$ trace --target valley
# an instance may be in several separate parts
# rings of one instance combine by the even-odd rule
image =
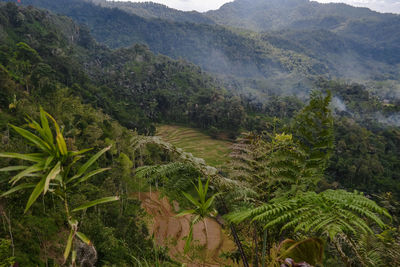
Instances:
[[[0,215],[3,225],[0,229],[0,266],[147,266],[167,267],[190,266],[266,266],[270,267],[319,266],[400,266],[400,15],[384,13],[337,3],[324,4],[306,0],[236,0],[225,4],[217,10],[205,12],[185,12],[152,2],[141,3],[94,0],[0,0]]]

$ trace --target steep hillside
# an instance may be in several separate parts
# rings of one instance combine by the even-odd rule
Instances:
[[[195,18],[198,14],[183,12],[152,4],[101,3],[109,7],[104,7],[82,0],[26,0],[22,3],[46,8],[71,17],[80,23],[86,24],[97,41],[110,47],[128,47],[135,43],[147,44],[151,51],[163,54],[176,59],[183,58],[200,66],[206,71],[224,76],[228,80],[236,79],[245,95],[250,95],[254,92],[276,91],[275,93],[307,95],[315,79],[319,76],[344,78],[359,82],[388,80],[395,81],[399,80],[399,69],[395,66],[400,62],[398,26],[400,22],[399,16],[376,13],[366,9],[355,8],[341,4],[324,5],[314,2],[293,0],[281,1],[237,1],[227,4],[217,11],[205,14],[229,28]],[[243,17],[234,21],[259,20],[267,25],[274,26],[262,30],[287,29],[266,33],[257,33],[246,30],[231,29],[231,26],[255,29],[251,26],[230,24],[223,21],[230,14],[227,10],[234,9],[243,14],[234,14],[231,18]],[[127,6],[132,7],[135,11],[130,10]],[[169,17],[178,18],[173,21]],[[261,81],[252,82],[247,79]]]
[[[347,48],[351,47],[352,52],[366,58],[370,56],[378,61],[394,64],[400,63],[399,52],[399,40],[400,15],[378,13],[365,8],[359,8],[340,3],[322,4],[314,1],[304,0],[238,0],[226,4],[216,11],[210,11],[205,14],[221,25],[243,28],[260,32],[290,30],[292,35],[284,41],[297,43],[299,38],[312,40],[318,38],[318,32],[323,29],[332,35],[324,40],[334,40],[328,45],[340,51],[343,47],[342,42]],[[304,45],[309,49],[314,50],[315,46]],[[316,54],[323,56],[317,49]]]
[[[18,7],[13,4],[2,4],[1,41],[8,45],[2,47],[3,61],[1,62],[11,75],[27,75],[27,88],[34,91],[49,90],[47,84],[40,81],[35,72],[45,77],[49,73],[53,72],[54,78],[63,86],[70,87],[87,102],[99,107],[128,127],[144,133],[154,133],[155,128],[151,123],[164,121],[185,123],[205,129],[213,126],[221,129],[222,124],[230,132],[235,132],[240,128],[244,118],[244,110],[240,99],[227,92],[222,82],[202,72],[200,68],[184,61],[176,61],[164,56],[156,56],[145,47],[138,45],[128,48],[113,51],[96,43],[86,29],[78,26],[69,18],[52,15],[47,11],[41,11],[28,7]],[[23,71],[6,57],[20,41],[39,56],[31,60],[29,70]],[[236,114],[234,123],[225,116],[230,110]],[[29,75],[30,70],[34,71],[36,75]]]
[[[0,214],[7,226],[0,229],[1,265],[7,257],[7,266],[15,263],[21,266],[63,266],[68,258],[65,253],[73,237],[68,237],[71,216],[66,208],[67,198],[72,208],[93,200],[114,196],[115,203],[88,210],[76,216],[79,221],[74,227],[85,233],[86,246],[75,238],[72,250],[77,252],[77,265],[93,266],[96,261],[101,265],[131,266],[141,260],[150,266],[182,266],[169,258],[167,250],[158,246],[149,234],[144,220],[145,214],[140,207],[139,200],[130,198],[135,192],[145,190],[152,184],[146,180],[134,179],[136,168],[146,165],[170,163],[179,164],[179,156],[176,149],[168,143],[157,144],[152,138],[138,135],[134,130],[121,126],[120,121],[131,127],[138,122],[137,118],[152,121],[157,119],[152,115],[146,118],[144,108],[140,104],[128,106],[136,96],[140,102],[139,91],[154,88],[165,105],[172,97],[167,94],[162,97],[164,86],[175,83],[173,95],[182,100],[185,105],[194,92],[198,93],[196,110],[209,122],[218,118],[213,110],[213,118],[201,109],[212,105],[224,108],[236,107],[231,103],[226,103],[221,87],[216,94],[218,82],[201,72],[199,68],[190,64],[156,56],[142,46],[136,46],[130,49],[112,51],[97,44],[86,31],[77,25],[69,18],[31,7],[19,7],[11,3],[0,3],[0,178]],[[59,175],[49,183],[48,192],[39,192],[41,201],[31,202],[29,211],[24,212],[24,208],[31,197],[33,188],[41,186],[39,174],[47,176],[47,172],[37,168],[41,163],[36,164],[32,173],[21,175],[14,189],[8,179],[13,176],[13,169],[6,166],[21,163],[21,159],[10,159],[8,152],[49,156],[34,144],[44,143],[41,129],[48,129],[46,141],[46,147],[59,147],[62,143],[69,151],[61,157],[65,158],[63,171],[76,173],[96,161],[78,187],[70,186],[63,200],[59,202],[60,192],[54,188],[67,180]],[[213,262],[217,261],[224,243],[233,244],[226,237],[222,237],[221,227],[212,219],[213,236],[221,234],[220,238],[210,242]],[[138,84],[128,97],[124,90],[127,83],[121,79],[126,74],[133,75]],[[188,188],[200,173],[196,171],[185,175],[185,181]],[[61,165],[61,160],[50,157],[46,164]],[[126,69],[115,82],[112,75],[120,69]],[[39,106],[49,113],[48,120],[43,119],[43,112],[39,113]],[[137,131],[146,132],[148,123],[137,126]],[[182,103],[178,102],[166,111],[177,111]],[[10,124],[24,127],[22,136]],[[195,231],[195,236],[202,236],[202,228]],[[112,91],[118,80],[120,90]],[[37,133],[31,126],[41,124]],[[105,148],[95,159],[90,157]],[[74,154],[79,155],[74,161],[69,156]],[[94,168],[102,168],[100,172],[93,172]],[[224,119],[228,111],[222,110]],[[153,108],[158,104],[152,99]],[[123,99],[124,103],[117,102],[118,98]],[[180,116],[188,116],[179,110]],[[31,118],[36,121],[27,125]],[[87,179],[96,174],[95,179]],[[21,171],[25,166],[16,168]],[[182,193],[176,188],[176,194]],[[197,115],[190,114],[192,119]]]
[[[154,19],[155,18],[172,21],[179,22],[187,22],[203,24],[216,24],[213,20],[202,14],[198,12],[194,11],[186,12],[171,8],[161,4],[150,2],[126,2],[118,1],[96,0],[85,0],[88,2],[97,4],[104,7],[117,8],[128,12],[144,18]]]
[[[399,124],[400,100],[393,99],[399,89],[396,79],[396,67],[356,52],[345,37],[325,29],[304,30],[304,38],[297,37],[294,30],[259,33],[216,26],[144,18],[116,9],[103,8],[86,2],[48,1],[48,5],[66,4],[58,10],[74,11],[89,22],[89,26],[80,26],[70,18],[34,7],[0,2],[0,214],[3,225],[0,229],[0,266],[183,266],[260,266],[264,264],[278,266],[290,261],[308,262],[314,266],[400,266],[400,137]],[[233,63],[249,62],[265,72],[220,80],[217,71],[211,75],[192,63],[153,53],[147,45],[137,44],[113,50],[91,37],[90,26],[100,35],[104,29],[110,30],[106,38],[134,38],[129,33],[142,33],[141,38],[153,28],[151,40],[171,41],[162,31],[182,36],[188,52],[208,44],[200,38],[214,36],[215,44],[229,51]],[[367,86],[320,77],[343,71],[354,75],[369,68],[372,73],[382,71],[382,81],[378,83],[385,93],[385,98],[379,97]],[[294,96],[278,96],[279,91],[302,91],[305,84],[318,87],[309,96],[307,103]],[[212,139],[202,132],[218,136],[238,137],[229,156],[231,165],[225,164],[230,143]],[[150,136],[161,123],[159,134],[197,156],[202,156],[213,166],[156,136]],[[333,63],[349,60],[351,56],[363,66],[357,69]],[[192,47],[185,37],[190,32],[199,45]],[[126,26],[123,18],[141,23]],[[181,44],[171,44],[170,48],[183,49]],[[292,251],[284,248],[285,244],[294,244]]]
[[[176,59],[183,58],[198,65],[207,71],[220,74],[241,77],[263,78],[285,74],[294,71],[321,74],[325,73],[325,69],[320,67],[319,62],[292,51],[284,51],[249,35],[241,34],[220,26],[213,26],[205,24],[180,23],[157,19],[146,19],[130,13],[117,9],[104,8],[81,0],[25,0],[24,4],[46,8],[71,17],[78,22],[86,24],[97,41],[112,48],[125,47],[138,43],[146,43],[153,52],[163,54]]]
[[[257,31],[277,30],[286,29],[333,29],[341,27],[351,20],[359,20],[363,19],[376,20],[397,17],[394,15],[384,15],[370,10],[366,8],[358,8],[340,3],[334,3],[324,4],[308,0],[238,0],[227,3],[217,10],[205,13],[205,15],[211,18],[219,24],[236,27],[249,29]]]
[[[235,249],[234,242],[230,239],[217,221],[206,217],[205,222],[197,223],[194,230],[193,244],[200,247],[200,251],[196,251],[199,255],[193,257],[193,259],[188,255],[184,253],[184,239],[188,234],[190,226],[190,216],[176,217],[180,207],[176,201],[171,204],[166,197],[164,197],[158,192],[151,192],[149,193],[140,193],[139,198],[142,202],[142,206],[152,218],[149,224],[149,228],[157,243],[168,247],[170,256],[178,261],[183,262],[189,267],[195,267],[199,266],[206,267],[217,267],[227,265],[232,266],[240,266],[231,260],[223,259],[220,254],[227,253],[234,253]],[[205,223],[208,225],[206,230]]]

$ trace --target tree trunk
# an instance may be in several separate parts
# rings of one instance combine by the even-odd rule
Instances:
[[[249,265],[245,254],[240,240],[237,234],[235,226],[232,224],[230,224],[231,231],[233,236],[234,236],[234,239],[240,253],[242,258],[243,264],[244,267],[249,267]]]
[[[257,229],[256,225],[254,223],[253,238],[255,245],[255,250],[254,254],[255,252],[253,263],[253,267],[258,267],[258,248]]]
[[[245,267],[249,267],[249,263],[248,262],[242,246],[241,242],[239,238],[235,227],[233,224],[229,223],[229,224],[233,238],[234,236],[234,241],[239,251],[243,262],[243,266]],[[224,211],[225,214],[228,213],[228,209],[227,209],[225,201],[221,198],[217,198],[221,201]]]

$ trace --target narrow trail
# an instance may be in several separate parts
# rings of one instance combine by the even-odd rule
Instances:
[[[189,233],[190,216],[176,217],[177,211],[179,208],[176,202],[172,207],[166,197],[161,198],[157,191],[152,193],[140,193],[138,196],[142,203],[142,207],[152,216],[152,220],[149,224],[150,231],[154,236],[158,245],[163,245],[168,246],[170,256],[175,259],[185,263],[189,267],[206,266],[204,267],[231,266],[236,266],[231,262],[227,262],[226,260],[219,257],[221,253],[235,250],[235,244],[223,231],[220,225],[214,220],[210,218],[205,219],[207,226],[207,236],[204,222],[200,222],[195,225],[193,229],[193,240],[195,244],[205,248],[200,252],[206,259],[204,263],[199,260],[191,261],[184,253],[185,238]]]

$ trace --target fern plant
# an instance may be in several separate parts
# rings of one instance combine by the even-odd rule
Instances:
[[[334,145],[333,118],[331,111],[330,104],[332,97],[331,93],[329,90],[326,95],[319,91],[312,91],[310,95],[310,100],[308,105],[304,109],[300,111],[294,119],[294,122],[292,126],[292,131],[296,140],[298,140],[301,147],[308,155],[307,166],[318,168],[319,172],[318,173],[321,178],[328,164],[328,161],[333,152]]]
[[[73,248],[74,240],[77,237],[85,243],[92,246],[91,241],[82,233],[78,231],[78,221],[74,218],[77,212],[91,207],[100,204],[118,200],[118,197],[108,197],[91,201],[77,207],[71,207],[70,202],[69,195],[71,191],[79,187],[90,178],[98,174],[109,170],[109,168],[102,168],[89,171],[91,166],[97,161],[100,156],[110,149],[110,147],[105,148],[95,154],[84,163],[78,167],[77,164],[91,149],[86,149],[79,151],[69,151],[62,133],[58,124],[55,119],[41,108],[40,111],[40,123],[30,118],[27,119],[29,127],[38,133],[35,134],[25,129],[12,125],[11,127],[35,148],[36,152],[28,154],[5,152],[0,153],[0,157],[20,160],[27,163],[20,165],[4,167],[0,171],[5,172],[20,171],[10,179],[11,189],[1,194],[1,198],[19,191],[33,188],[32,192],[27,202],[24,212],[26,213],[36,201],[40,195],[52,194],[62,201],[64,207],[66,219],[70,228],[70,232],[64,253],[64,261],[67,262],[72,250],[71,264],[75,265],[76,253]],[[51,129],[48,118],[53,122],[55,133]]]
[[[225,217],[233,223],[240,223],[246,220],[255,221],[263,225],[264,229],[280,229],[281,232],[286,230],[296,232],[300,232],[310,235],[315,235],[326,238],[333,244],[337,244],[337,240],[342,236],[349,238],[362,234],[374,234],[370,224],[373,224],[382,229],[388,228],[382,217],[391,218],[390,214],[385,209],[380,207],[373,201],[365,197],[362,193],[356,192],[351,193],[343,190],[328,190],[318,194],[314,192],[307,192],[290,199],[279,198],[274,200],[269,204],[265,204],[256,208],[233,212]],[[341,254],[340,249],[336,246],[337,251]]]
[[[275,197],[290,196],[296,195],[297,193],[315,189],[317,184],[320,179],[318,168],[309,163],[309,155],[302,149],[300,144],[295,140],[291,134],[282,133],[271,136],[256,136],[248,134],[244,135],[246,141],[236,145],[234,151],[231,155],[232,159],[232,172],[229,174],[235,179],[244,180],[251,188],[257,192],[258,196],[253,198],[256,203],[267,201]]]
[[[282,133],[274,135],[270,142],[265,141],[260,139],[255,145],[254,149],[257,153],[256,161],[258,170],[263,170],[263,173],[259,171],[254,185],[257,189],[260,195],[260,199],[267,200],[273,197],[292,196],[308,190],[314,189],[319,180],[316,168],[308,166],[308,162],[307,155],[293,138],[291,134]]]
[[[256,172],[255,167],[254,145],[253,145],[258,137],[257,135],[250,133],[242,133],[235,141],[235,142],[231,147],[232,151],[229,156],[230,157],[229,170],[229,176],[233,179],[241,181],[245,181],[249,183],[253,180],[254,174]]]

